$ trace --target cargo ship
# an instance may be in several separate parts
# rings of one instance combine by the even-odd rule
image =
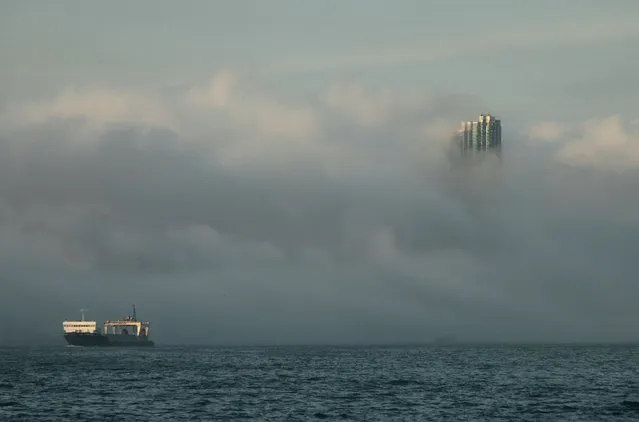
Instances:
[[[133,305],[133,314],[117,320],[108,320],[104,322],[102,332],[97,326],[96,321],[89,321],[85,320],[85,309],[81,310],[82,317],[80,321],[63,321],[64,338],[68,344],[72,346],[95,347],[150,347],[154,346],[154,342],[149,339],[149,322],[140,321],[137,319],[135,305]]]

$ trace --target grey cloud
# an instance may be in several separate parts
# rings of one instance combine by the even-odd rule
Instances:
[[[0,131],[0,242],[2,266],[0,342],[16,342],[58,331],[61,318],[73,318],[78,308],[88,305],[94,318],[110,318],[136,303],[143,316],[152,320],[158,342],[247,343],[424,341],[449,333],[468,340],[624,340],[632,337],[638,312],[632,300],[638,292],[634,254],[638,240],[639,204],[633,171],[615,174],[569,167],[555,161],[551,152],[506,134],[503,163],[487,162],[461,167],[445,160],[444,140],[418,136],[409,129],[465,112],[455,98],[420,106],[429,120],[391,114],[379,132],[316,106],[325,130],[321,146],[339,144],[354,154],[333,174],[324,155],[296,154],[275,163],[267,160],[229,165],[219,149],[224,140],[195,141],[169,129],[123,124],[88,129],[83,119],[58,119]]]

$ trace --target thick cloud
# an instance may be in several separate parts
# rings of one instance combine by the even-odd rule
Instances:
[[[143,316],[152,320],[157,341],[213,343],[350,342],[423,341],[447,333],[469,340],[629,340],[636,334],[633,322],[639,315],[633,300],[637,293],[635,251],[638,242],[637,135],[617,117],[570,128],[555,122],[534,126],[521,136],[506,127],[501,162],[492,156],[482,161],[450,160],[449,138],[458,120],[476,114],[482,105],[479,99],[370,91],[358,85],[334,85],[308,103],[285,102],[259,89],[250,79],[230,71],[218,73],[209,83],[169,95],[103,90],[67,93],[36,104],[8,104],[0,118],[0,306],[0,342],[23,342],[37,335],[56,339],[62,318],[75,318],[77,309],[86,305],[97,320],[115,317],[135,302]]]

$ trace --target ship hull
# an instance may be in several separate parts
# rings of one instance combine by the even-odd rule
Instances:
[[[72,346],[89,347],[154,347],[154,342],[143,337],[124,335],[108,335],[100,334],[78,333],[68,333],[63,335],[67,343]]]

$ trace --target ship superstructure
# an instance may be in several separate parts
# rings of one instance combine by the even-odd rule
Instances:
[[[104,322],[103,329],[103,333],[98,330],[96,321],[85,321],[84,314],[86,310],[82,309],[82,321],[63,321],[64,337],[68,344],[76,346],[120,346],[143,347],[153,346],[155,344],[149,338],[150,323],[147,321],[138,321],[136,314],[135,305],[133,305],[133,314],[117,320],[108,320]]]
[[[81,309],[82,319],[79,321],[63,321],[63,328],[65,333],[93,333],[97,332],[97,326],[96,321],[85,321],[85,315],[86,309]]]

